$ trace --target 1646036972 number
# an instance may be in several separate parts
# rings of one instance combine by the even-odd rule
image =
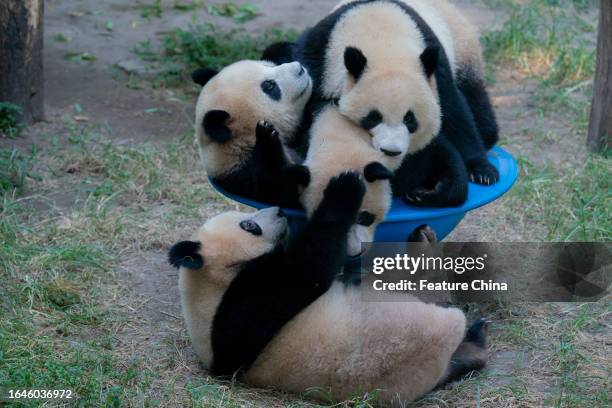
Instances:
[[[75,393],[71,390],[67,389],[22,389],[0,388],[0,401],[7,401],[21,399],[72,399],[76,397]]]

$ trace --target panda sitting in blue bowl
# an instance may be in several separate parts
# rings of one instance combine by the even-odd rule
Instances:
[[[499,197],[511,187],[517,176],[517,165],[508,153],[494,146],[498,139],[497,123],[483,81],[481,52],[476,31],[468,24],[458,24],[456,15],[443,3],[437,19],[432,17],[426,1],[343,1],[332,13],[304,33],[296,43],[277,43],[267,48],[260,61],[248,60],[237,62],[221,70],[198,69],[191,76],[202,88],[196,107],[196,135],[201,157],[211,182],[218,191],[236,201],[258,208],[276,205],[283,207],[294,230],[299,227],[320,201],[323,188],[331,178],[344,171],[356,171],[367,181],[366,197],[349,237],[349,255],[357,255],[362,241],[404,241],[419,225],[430,225],[441,240],[457,225],[467,212]],[[362,23],[373,19],[387,22],[384,29],[372,36],[377,27]],[[458,37],[465,39],[460,43],[452,43]]]

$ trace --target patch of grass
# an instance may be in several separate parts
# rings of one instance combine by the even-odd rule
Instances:
[[[61,33],[55,33],[52,38],[57,42],[64,43],[69,41],[68,37]]]
[[[612,169],[610,151],[601,155],[590,155],[583,164],[558,168],[553,163],[538,167],[523,157],[519,161],[521,175],[511,194],[511,207],[527,215],[527,222],[544,223],[547,230],[546,240],[553,241],[610,241],[612,237],[612,214],[610,214],[612,197]]]
[[[591,315],[596,308],[589,304],[584,304],[580,307],[578,316],[572,321],[564,322],[564,327],[557,344],[553,367],[559,379],[559,388],[557,393],[548,398],[547,405],[553,405],[557,407],[599,407],[610,406],[611,402],[609,392],[611,384],[610,379],[611,367],[592,367],[596,364],[582,348],[580,342],[581,331],[586,316],[590,316],[586,321],[594,319]]]
[[[579,117],[573,125],[578,132],[586,129],[585,113],[588,109],[592,90],[591,84],[596,64],[595,38],[596,21],[584,13],[592,7],[590,0],[571,1],[567,0],[536,0],[528,2],[522,2],[515,0],[493,0],[497,6],[508,10],[509,16],[501,28],[484,34],[485,56],[489,61],[501,65],[507,62],[513,63],[524,75],[539,82],[532,101],[547,113],[564,109]]]
[[[230,2],[217,5],[212,5],[208,6],[208,13],[214,16],[221,16],[231,18],[238,23],[244,23],[253,19],[259,15],[259,10],[257,6],[252,4],[242,4],[238,5]]]
[[[298,33],[292,30],[271,29],[260,35],[250,35],[241,30],[224,31],[211,24],[193,25],[186,30],[176,29],[165,37],[163,41],[163,51],[159,53],[155,51],[150,41],[146,41],[139,44],[135,51],[141,58],[161,65],[166,70],[161,81],[166,84],[182,80],[186,80],[194,69],[201,67],[220,69],[227,65],[242,59],[259,59],[264,49],[272,43],[280,41],[293,41],[297,39]]]
[[[0,387],[71,389],[79,396],[75,406],[127,406],[144,399],[152,374],[146,355],[135,355],[126,360],[124,347],[118,350],[117,333],[130,318],[129,310],[120,308],[116,301],[126,299],[125,276],[119,277],[115,268],[125,252],[168,245],[168,231],[187,218],[200,220],[199,209],[206,201],[215,201],[193,147],[185,140],[160,146],[150,144],[134,146],[117,145],[102,137],[73,126],[60,138],[53,137],[42,152],[35,149],[29,155],[12,149],[0,148],[0,297]],[[69,208],[56,208],[53,197],[64,188],[75,196]],[[88,185],[102,187],[99,194],[87,190]],[[164,204],[163,211],[154,217],[152,210]],[[35,401],[24,406],[38,406]]]
[[[145,19],[150,19],[154,17],[157,18],[162,18],[162,9],[161,0],[153,0],[153,2],[149,4],[150,3],[145,3],[137,2],[138,7],[140,10],[140,16]]]
[[[174,0],[172,5],[173,9],[181,11],[193,11],[198,9],[202,7],[204,3],[203,0],[196,0],[186,1],[178,0]]]
[[[18,136],[22,128],[21,124],[19,123],[19,119],[21,115],[22,111],[21,107],[11,103],[5,102],[0,102],[0,137],[4,137],[13,138]]]
[[[94,55],[87,52],[69,52],[64,54],[64,59],[71,61],[79,61],[92,62],[96,60],[96,58]]]
[[[4,193],[13,194],[13,193],[20,194],[24,187],[26,177],[36,177],[30,169],[32,161],[36,158],[37,152],[34,147],[28,156],[15,149],[0,149],[0,194]]]

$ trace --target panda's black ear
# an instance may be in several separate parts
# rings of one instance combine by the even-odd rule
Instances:
[[[298,185],[305,187],[309,186],[310,180],[310,172],[307,166],[301,165],[292,165],[285,167],[284,172],[286,176],[292,181]]]
[[[424,50],[420,56],[421,63],[427,78],[431,77],[435,71],[437,67],[439,58],[439,47],[436,45],[430,45]]]
[[[272,62],[277,65],[288,63],[295,61],[294,55],[294,51],[296,47],[296,44],[291,42],[279,42],[269,45],[264,51],[261,59],[263,60]]]
[[[200,68],[193,71],[191,75],[193,81],[203,87],[203,86],[219,72],[215,70],[207,68]]]
[[[172,246],[169,252],[168,260],[170,264],[176,268],[183,267],[194,270],[201,269],[205,263],[200,253],[201,243],[196,241],[182,241]]]
[[[358,49],[354,47],[346,47],[344,54],[344,64],[348,71],[353,77],[355,81],[358,81],[365,69],[367,65],[367,59],[362,52]]]
[[[203,121],[203,128],[208,137],[219,143],[226,143],[231,137],[231,130],[226,126],[225,122],[230,118],[230,114],[223,110],[210,110],[205,115]]]
[[[373,182],[379,180],[387,180],[393,178],[394,173],[382,164],[379,162],[372,162],[364,167],[364,178],[369,182]]]

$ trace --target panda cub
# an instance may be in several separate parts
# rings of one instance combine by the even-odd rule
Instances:
[[[300,194],[300,201],[309,218],[323,199],[323,191],[332,177],[344,171],[354,171],[363,175],[366,181],[366,193],[355,225],[352,226],[349,232],[346,255],[355,256],[361,254],[361,242],[373,242],[377,225],[383,221],[391,205],[392,195],[390,180],[393,176],[393,172],[402,164],[403,155],[390,157],[377,150],[372,148],[369,134],[342,116],[334,104],[325,104],[317,114],[309,131],[309,147],[303,165],[296,165],[286,170],[308,176],[301,179],[295,178],[296,183],[302,185],[304,189]],[[302,167],[301,171],[297,171],[296,167]]]
[[[430,205],[444,205],[443,197],[451,195],[454,205],[462,203],[461,196],[465,188],[458,192],[442,191],[464,181],[458,164],[464,161],[473,183],[490,184],[497,182],[499,172],[486,160],[486,150],[494,145],[498,137],[496,120],[482,80],[482,59],[476,31],[459,12],[445,0],[353,0],[341,2],[332,13],[302,35],[297,44],[281,43],[269,47],[264,54],[270,60],[285,60],[296,59],[306,65],[314,81],[313,100],[338,98],[341,113],[371,133],[373,146],[390,155],[408,152],[410,157],[425,147],[440,132],[440,141],[435,144],[444,152],[427,152],[424,157],[436,160],[435,166],[441,165],[440,157],[453,160],[443,174],[442,183],[433,183],[429,190],[411,191],[400,188],[399,195],[407,194],[414,203],[431,201]],[[403,166],[397,173],[395,187],[403,186],[402,179],[409,178],[414,171],[422,173],[418,155],[411,160],[418,168]],[[455,148],[463,160],[457,163]]]
[[[170,264],[180,268],[179,282],[184,316],[195,349],[203,363],[213,375],[230,376],[237,374],[248,383],[302,394],[315,389],[323,390],[324,395],[308,394],[313,397],[341,401],[376,389],[376,403],[398,405],[417,398],[440,384],[483,366],[486,360],[484,322],[478,321],[465,333],[465,317],[460,310],[422,303],[416,299],[410,302],[362,302],[360,290],[352,286],[347,287],[335,280],[344,262],[347,235],[357,216],[366,189],[356,173],[345,173],[331,180],[323,193],[323,198],[304,228],[286,250],[282,245],[289,227],[277,206],[253,213],[230,212],[216,216],[205,223],[192,240],[175,243],[169,254]]]
[[[282,176],[284,166],[301,161],[295,151],[287,147],[297,136],[296,131],[301,123],[304,108],[311,95],[312,81],[308,73],[301,64],[295,62],[279,65],[266,61],[243,60],[228,66],[219,72],[208,69],[199,69],[192,74],[193,80],[202,87],[196,106],[195,131],[201,157],[209,177],[217,184],[228,192],[267,203],[289,207],[297,206],[298,189]]]

